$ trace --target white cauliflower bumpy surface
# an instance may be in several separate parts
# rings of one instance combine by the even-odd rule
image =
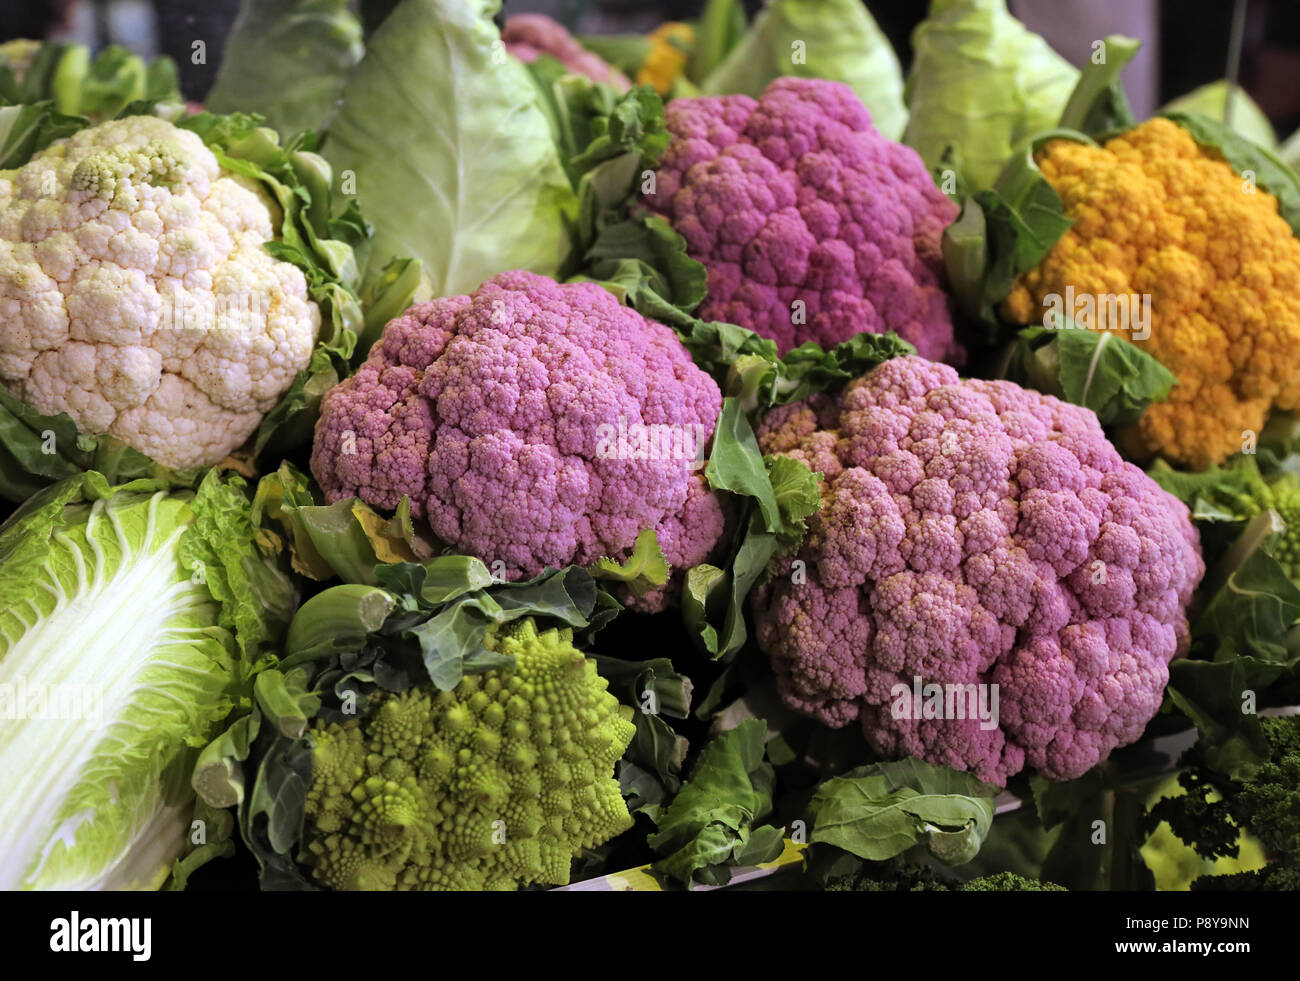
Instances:
[[[0,384],[43,414],[68,413],[83,433],[112,435],[164,465],[177,468],[215,463],[242,444],[308,363],[320,328],[320,311],[309,298],[304,272],[263,249],[278,229],[278,209],[253,181],[224,171],[200,137],[155,117],[137,116],[101,124],[54,143],[16,171],[0,171]]]

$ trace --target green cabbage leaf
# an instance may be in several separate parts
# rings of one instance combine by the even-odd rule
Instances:
[[[914,58],[904,92],[910,117],[903,141],[917,150],[931,171],[954,170],[957,186],[964,194],[991,187],[1015,149],[1029,137],[1056,126],[1080,72],[1010,14],[1005,0],[932,0],[928,16],[913,33]]]
[[[368,267],[373,271],[396,256],[420,259],[435,296],[468,293],[496,273],[519,268],[554,276],[570,255],[570,227],[578,207],[536,87],[523,64],[508,56],[492,19],[499,0],[403,0],[369,39],[365,56],[345,84],[340,108],[323,147],[345,194],[354,189],[363,211],[376,228]]]
[[[321,130],[333,116],[349,72],[360,61],[363,51],[361,22],[345,0],[245,0],[225,45],[218,73],[205,102],[209,111],[259,113],[286,141],[304,130]]]

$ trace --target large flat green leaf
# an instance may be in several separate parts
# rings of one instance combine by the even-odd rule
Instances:
[[[960,864],[975,856],[992,823],[996,789],[967,774],[910,758],[898,762],[873,764],[825,782],[812,802],[813,826],[810,841],[835,846],[866,860],[884,861],[922,843],[938,859],[948,864]]]

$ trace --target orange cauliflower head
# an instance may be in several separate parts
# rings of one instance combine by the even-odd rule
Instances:
[[[1054,296],[1112,295],[1151,296],[1149,337],[1134,336],[1129,323],[1107,323],[1109,309],[1099,301],[1094,326],[1109,329],[1144,348],[1175,374],[1179,382],[1166,402],[1151,405],[1123,440],[1136,454],[1159,454],[1184,465],[1204,468],[1242,450],[1248,435],[1260,431],[1271,408],[1296,409],[1300,403],[1300,272],[1300,243],[1279,213],[1276,200],[1233,171],[1216,153],[1202,149],[1188,132],[1169,120],[1156,118],[1098,147],[1061,139],[1045,144],[1037,161],[1074,223],[1039,266],[1020,276],[1003,304],[1004,315],[1021,324],[1039,322]]]

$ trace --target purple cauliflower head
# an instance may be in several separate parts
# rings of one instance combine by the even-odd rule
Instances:
[[[641,197],[648,210],[666,219],[685,238],[689,254],[708,268],[708,294],[698,314],[704,319],[738,323],[776,341],[782,353],[809,340],[828,348],[861,332],[896,332],[926,357],[961,364],[965,353],[954,337],[941,254],[941,235],[958,210],[935,185],[916,151],[878,135],[863,104],[845,83],[785,76],[770,83],[758,101],[744,95],[673,100],[667,107],[666,120],[672,139],[661,160],[653,192]]]
[[[587,565],[604,556],[627,559],[641,530],[652,529],[674,570],[703,562],[723,534],[726,514],[718,497],[709,490],[695,458],[712,436],[722,401],[716,382],[695,366],[672,329],[644,318],[596,284],[562,284],[527,271],[498,274],[470,295],[439,298],[416,306],[389,323],[358,372],[325,394],[310,467],[330,503],[354,495],[380,509],[394,509],[406,494],[414,516],[425,518],[438,538],[463,553],[478,556],[509,580],[534,576],[548,566]],[[667,604],[662,590],[638,605],[653,610]]]
[[[548,55],[560,61],[569,72],[586,76],[596,82],[610,85],[624,93],[632,87],[626,76],[580,43],[562,24],[543,14],[522,13],[506,18],[501,34],[506,50],[512,55],[525,63],[532,62],[542,55]]]
[[[960,380],[952,368],[914,356],[886,361],[833,397],[823,395],[777,409],[766,418],[757,433],[763,451],[796,457],[824,475],[822,510],[810,519],[808,537],[786,569],[754,594],[757,640],[770,657],[786,704],[838,728],[858,719],[869,742],[883,755],[910,755],[971,772],[1000,786],[1027,764],[1049,779],[1071,779],[1138,737],[1161,703],[1170,661],[1185,650],[1190,631],[1184,610],[1205,569],[1188,509],[1115,451],[1090,411],[1003,381]],[[948,717],[926,718],[926,704],[915,704],[919,685],[984,686],[986,718],[979,720],[979,687],[957,689]]]

